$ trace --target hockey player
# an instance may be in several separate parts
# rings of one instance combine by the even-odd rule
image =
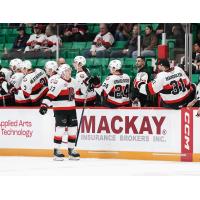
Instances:
[[[52,82],[51,81],[51,79],[54,79],[60,76],[57,74],[58,66],[58,65],[56,61],[48,61],[47,63],[46,61],[45,67],[45,71],[49,79],[48,78],[48,83]]]
[[[76,56],[74,59],[73,65],[76,71],[77,71],[76,78],[77,82],[79,83],[81,87],[79,89],[76,93],[75,96],[75,100],[76,106],[83,106],[84,104],[85,98],[86,100],[86,105],[89,106],[94,106],[96,98],[96,93],[92,87],[90,87],[89,82],[88,82],[91,77],[88,69],[85,67],[86,63],[86,59],[82,56]],[[87,92],[85,93],[82,92],[85,91],[87,90]]]
[[[130,91],[130,77],[126,74],[123,73],[121,67],[122,69],[122,64],[120,60],[112,60],[109,64],[110,74],[112,74],[108,76],[103,83],[102,86],[95,88],[96,91],[99,95],[102,94],[104,98],[104,106],[112,108],[115,108],[125,106],[125,107],[130,106],[130,99],[129,95]],[[97,85],[99,83],[94,83],[94,85]]]
[[[54,160],[63,160],[64,155],[60,151],[60,146],[62,142],[62,137],[65,132],[65,128],[68,127],[68,151],[69,159],[74,159],[79,160],[80,154],[74,149],[75,145],[77,129],[77,119],[75,105],[74,96],[77,89],[77,81],[71,77],[71,69],[69,65],[65,64],[59,68],[59,72],[60,78],[56,79],[52,82],[51,86],[45,98],[42,102],[39,112],[43,115],[46,114],[48,108],[53,106],[55,120],[56,122],[56,129],[54,137]]]
[[[9,82],[11,77],[14,73],[17,67],[18,67],[22,64],[22,60],[17,58],[13,59],[12,59],[9,64],[9,68],[2,68],[0,71],[1,71],[5,74],[5,78],[7,82]]]
[[[158,66],[161,72],[157,74],[157,77],[152,81],[148,83],[147,84],[141,81],[141,82],[137,84],[140,93],[147,95],[149,94],[152,95],[157,93],[161,93],[160,94],[162,101],[163,107],[177,109],[179,109],[185,106],[194,98],[195,90],[191,84],[189,79],[185,73],[181,68],[176,66],[177,67],[170,68],[170,66],[169,61],[164,59],[159,61]]]
[[[23,68],[26,67],[27,62],[23,62],[19,65],[16,65],[15,72],[11,77],[10,79],[10,83],[12,87],[10,90],[10,93],[13,93],[15,98],[15,104],[18,106],[29,106],[30,104],[30,99],[24,97],[23,91],[21,89],[22,79],[23,81],[24,75],[22,71]]]
[[[25,76],[22,81],[21,88],[26,99],[30,99],[33,106],[38,106],[40,105],[42,100],[48,91],[48,86],[47,88],[48,82],[47,77],[44,71],[44,70],[38,68],[34,69],[33,70],[32,65],[30,61],[25,59],[23,67],[23,72],[25,75]]]
[[[9,85],[5,78],[5,74],[4,73],[0,71],[0,106],[8,106],[13,105],[12,101],[11,100],[11,96],[9,92]]]

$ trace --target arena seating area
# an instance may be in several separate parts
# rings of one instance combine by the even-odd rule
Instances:
[[[88,28],[89,40],[85,42],[63,42],[59,52],[59,57],[65,58],[67,63],[71,65],[74,57],[78,55],[82,55],[84,50],[90,48],[93,40],[95,36],[99,31],[99,24],[87,24]],[[9,24],[0,24],[0,53],[1,61],[0,63],[2,67],[8,67],[9,60],[2,59],[2,56],[5,51],[9,51],[12,47],[15,40],[17,36],[18,32],[16,27],[10,27]],[[107,67],[109,62],[113,58],[88,58],[87,61],[87,66],[90,70],[92,75],[100,75],[103,81],[106,75],[107,75],[108,71]],[[123,64],[124,72],[128,74],[133,78],[137,72],[134,66],[135,60],[131,58],[125,57],[123,58],[119,58]],[[169,59],[174,61],[174,53],[175,39],[167,39],[167,43],[169,48]],[[45,63],[49,60],[40,58],[41,59],[31,59],[32,65],[35,67],[43,68]],[[124,45],[125,45],[126,41],[115,41],[114,46],[113,44],[112,50],[123,49]],[[146,57],[146,64],[151,74],[153,72],[152,63],[152,57]],[[144,34],[145,26],[148,24],[140,24],[141,35]],[[192,81],[196,83],[198,80],[198,74],[193,74]],[[27,26],[25,31],[29,34],[32,34],[32,28]],[[150,25],[152,25],[155,31],[159,24],[154,23]],[[157,47],[155,50],[157,56]],[[159,40],[159,45],[161,42]]]

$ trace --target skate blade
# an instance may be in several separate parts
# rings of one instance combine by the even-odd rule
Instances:
[[[80,160],[80,157],[77,157],[69,156],[69,158],[67,159],[72,160]]]
[[[53,160],[56,161],[64,161],[64,158],[62,157],[54,157]]]

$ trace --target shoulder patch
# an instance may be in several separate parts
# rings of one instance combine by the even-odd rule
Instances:
[[[80,77],[83,78],[85,77],[84,74],[80,74]]]

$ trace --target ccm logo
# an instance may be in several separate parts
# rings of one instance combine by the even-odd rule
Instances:
[[[190,114],[187,112],[185,112],[184,115],[184,132],[185,144],[184,145],[185,149],[190,150],[190,144],[189,146],[190,138]]]

